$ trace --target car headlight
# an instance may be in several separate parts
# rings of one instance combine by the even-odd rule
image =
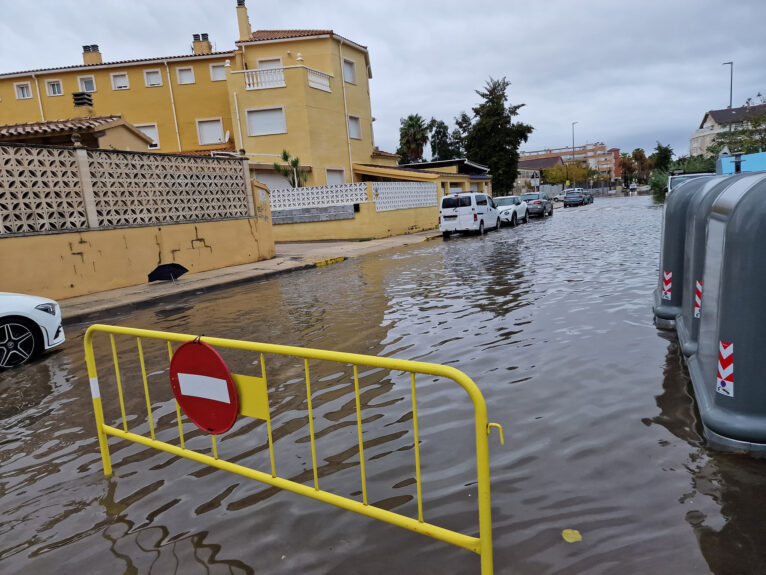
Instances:
[[[35,309],[42,311],[51,315],[56,315],[56,309],[57,307],[55,303],[44,303],[36,306],[35,305]]]

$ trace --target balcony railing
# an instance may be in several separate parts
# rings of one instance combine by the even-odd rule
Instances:
[[[301,68],[306,70],[308,85],[313,88],[331,93],[330,82],[332,75],[310,68],[303,66],[290,66],[280,68],[233,71],[232,74],[243,74],[244,76],[246,90],[259,90],[286,87],[285,74],[285,69]]]
[[[252,70],[244,71],[245,77],[246,90],[254,90],[286,87],[283,68],[274,68],[276,69]]]

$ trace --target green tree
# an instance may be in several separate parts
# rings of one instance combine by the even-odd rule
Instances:
[[[634,171],[635,175],[639,181],[644,183],[647,181],[651,168],[649,160],[646,155],[644,150],[641,148],[637,148],[632,152],[631,157],[635,166]]]
[[[472,127],[472,118],[463,110],[455,119],[456,128],[452,131],[451,138],[457,152],[458,157],[466,157],[466,143]]]
[[[443,121],[432,118],[428,125],[430,133],[430,137],[432,157],[432,161],[447,160],[460,157],[460,153],[459,144],[454,142],[448,128],[447,124]]]
[[[747,154],[766,151],[766,110],[745,120],[735,129],[717,134],[712,143],[707,149],[706,154],[717,157],[725,146],[731,153],[738,152]],[[758,106],[766,103],[766,97],[759,93],[753,98],[748,98],[745,103],[746,107]]]
[[[632,157],[626,153],[621,153],[619,161],[622,174],[623,183],[625,186],[629,185],[635,176],[636,170],[636,166],[634,161]]]
[[[286,150],[282,150],[281,159],[285,162],[286,166],[275,162],[273,165],[275,171],[288,179],[293,188],[298,188],[304,186],[308,178],[308,173],[300,168],[300,161],[298,157],[294,157]]]
[[[412,114],[404,118],[400,119],[400,144],[398,152],[402,157],[400,164],[423,161],[423,150],[429,139],[429,129],[424,120],[419,114]]]
[[[517,175],[519,154],[518,149],[521,143],[527,141],[529,135],[533,130],[532,126],[520,122],[514,123],[513,119],[524,104],[512,105],[508,106],[506,92],[511,83],[504,77],[498,81],[490,77],[483,90],[475,91],[484,100],[472,109],[474,116],[465,139],[465,154],[471,160],[488,166],[493,179],[493,188],[500,192],[511,191]]]
[[[653,171],[667,172],[673,156],[673,151],[671,146],[664,146],[658,141],[653,153],[649,157]]]

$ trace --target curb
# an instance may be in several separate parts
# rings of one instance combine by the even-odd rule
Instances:
[[[101,306],[96,306],[86,311],[67,313],[62,320],[62,325],[66,327],[81,323],[98,321],[102,321],[102,315],[106,312],[117,314],[130,312],[192,294],[208,293],[242,284],[253,282],[292,272],[318,267],[316,263],[308,263],[280,270],[268,271],[245,277],[240,277],[205,286],[182,286],[179,290],[172,293],[163,294],[125,304],[105,304]]]

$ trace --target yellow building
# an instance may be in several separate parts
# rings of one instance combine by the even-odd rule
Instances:
[[[257,179],[271,185],[284,185],[284,179],[271,168],[284,149],[300,159],[300,170],[307,173],[307,186],[360,181],[354,170],[354,164],[395,165],[396,156],[375,151],[369,89],[371,70],[367,48],[328,30],[251,30],[244,0],[237,0],[236,12],[239,36],[232,51],[214,52],[207,34],[194,34],[193,54],[104,63],[98,45],[83,46],[83,64],[0,74],[0,125],[43,122],[89,116],[119,116],[152,139],[149,149],[169,153],[207,151],[245,151],[257,170]],[[73,93],[90,93],[93,107],[74,107]]]

